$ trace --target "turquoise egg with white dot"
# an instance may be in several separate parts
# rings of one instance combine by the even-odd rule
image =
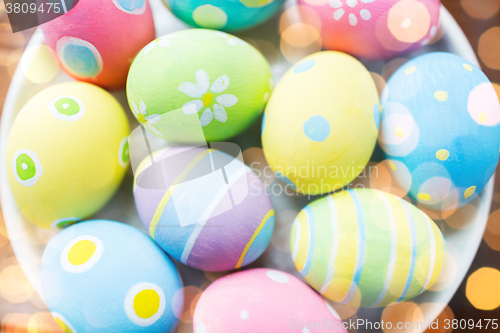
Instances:
[[[402,184],[409,196],[420,204],[436,211],[448,211],[457,209],[477,197],[491,178],[498,164],[500,144],[500,105],[494,88],[484,73],[474,64],[456,55],[442,52],[436,52],[420,56],[408,62],[399,68],[389,80],[383,94],[381,123],[379,142],[387,159],[400,163],[410,174],[397,172],[398,167],[391,168],[392,175],[398,184]]]
[[[285,0],[164,0],[172,13],[185,22],[193,26],[203,28],[221,30],[232,32],[245,30],[261,24],[271,18],[280,8]]]
[[[303,194],[319,195],[335,191],[349,184],[363,171],[371,156],[375,147],[380,123],[380,103],[377,89],[370,73],[360,62],[351,56],[341,52],[326,51],[313,54],[299,61],[287,71],[271,95],[265,111],[265,122],[262,127],[262,140],[264,154],[269,165],[283,185]]]
[[[59,233],[49,242],[43,256],[41,269],[43,294],[47,305],[57,323],[64,332],[173,332],[177,326],[183,307],[184,297],[181,279],[172,261],[147,235],[135,228],[118,222],[103,220],[94,220],[70,226]]]

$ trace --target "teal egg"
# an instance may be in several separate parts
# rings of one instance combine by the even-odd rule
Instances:
[[[175,15],[185,22],[196,27],[229,31],[239,31],[248,29],[263,23],[275,14],[283,4],[284,0],[163,0]]]

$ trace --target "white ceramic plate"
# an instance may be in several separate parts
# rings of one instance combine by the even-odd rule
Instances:
[[[23,270],[36,291],[41,295],[40,264],[45,245],[56,232],[35,227],[21,215],[11,192],[7,179],[5,157],[6,148],[9,131],[17,114],[26,101],[38,92],[51,84],[73,80],[62,71],[54,68],[54,63],[46,49],[42,46],[44,42],[43,34],[38,29],[29,44],[14,75],[7,97],[2,116],[0,141],[1,157],[0,190],[2,207],[5,221],[14,252]],[[450,300],[458,288],[472,262],[482,238],[489,212],[493,189],[493,178],[476,200],[469,207],[466,212],[460,211],[446,221],[435,221],[441,228],[446,239],[450,258],[442,278],[431,291],[427,291],[413,300],[418,305],[429,303],[420,307],[422,321],[426,323],[436,317]],[[298,275],[289,254],[279,250],[287,247],[276,243],[286,242],[290,226],[296,214],[307,204],[308,200],[304,197],[280,195],[271,195],[277,216],[275,235],[272,244],[257,264],[283,270]],[[445,51],[457,54],[474,63],[479,64],[473,50],[462,31],[446,9],[441,7],[441,27],[444,31],[444,36],[435,44],[427,46],[405,57],[412,58],[420,54],[435,51]],[[102,211],[95,215],[94,218],[110,219],[134,225],[143,230],[134,206],[132,194],[132,175],[129,174],[117,194]],[[188,27],[172,15],[163,5],[160,0],[151,0],[158,36]],[[271,42],[279,50],[280,36],[278,32],[279,14],[259,28],[242,34],[243,38]],[[291,65],[282,55],[268,54],[263,50],[272,65],[272,71],[276,82]],[[179,265],[185,285],[201,285],[208,281],[204,273]],[[260,124],[255,124],[254,128],[234,139],[243,149],[257,145]],[[373,322],[380,320],[383,309],[358,309],[357,318],[367,319]],[[380,73],[386,62],[364,62],[372,72]],[[112,93],[122,104],[125,110],[129,110],[124,91],[118,91]],[[44,73],[33,72],[33,66],[42,66],[47,69]],[[461,225],[461,229],[449,228],[453,221]],[[287,0],[284,10],[294,5],[292,0]],[[136,127],[137,123],[129,113],[132,127]]]

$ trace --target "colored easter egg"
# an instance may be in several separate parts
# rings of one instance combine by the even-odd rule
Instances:
[[[259,257],[269,244],[274,228],[274,212],[268,195],[263,184],[255,173],[239,160],[223,152],[200,147],[185,147],[170,148],[158,151],[153,155],[154,164],[148,156],[139,166],[135,173],[134,196],[140,218],[154,240],[172,257],[189,266],[207,271],[227,271],[247,265]]]
[[[326,332],[347,333],[346,327],[335,310],[319,295],[297,278],[287,273],[273,269],[259,268],[235,273],[221,278],[212,283],[202,294],[195,308],[193,323],[195,333],[225,332],[229,326],[232,332],[248,333],[253,332]]]
[[[84,332],[174,332],[182,312],[184,297],[181,280],[176,268],[170,258],[144,233],[130,226],[121,223],[103,220],[93,220],[68,227],[59,233],[48,243],[43,256],[41,269],[43,294],[47,305],[55,320],[64,332],[71,333]]]
[[[308,205],[301,211],[292,225],[291,246],[292,257],[299,272],[312,287],[326,297],[336,302],[364,307],[381,307],[411,299],[431,287],[438,279],[444,267],[446,252],[444,239],[439,229],[427,215],[411,204],[391,194],[376,190],[366,189],[345,190],[319,199]]]
[[[119,186],[128,168],[129,158],[128,142],[129,128],[128,121],[122,107],[108,92],[94,85],[80,82],[71,82],[54,85],[43,90],[29,100],[20,111],[11,128],[7,145],[6,162],[7,174],[12,192],[20,210],[28,219],[39,226],[47,228],[59,228],[91,216],[107,203]]]
[[[128,71],[135,56],[143,47],[155,38],[155,29],[151,10],[147,0],[111,0],[107,1],[95,0],[79,0],[77,6],[64,15],[41,26],[42,27],[47,45],[54,50],[62,67],[69,75],[78,80],[92,83],[110,89],[117,89],[125,87]]]
[[[409,191],[408,195],[419,203],[435,210],[442,211],[453,210],[474,199],[484,188],[494,173],[499,159],[500,135],[500,106],[495,89],[483,72],[473,64],[458,56],[447,53],[430,53],[411,60],[395,72],[388,82],[387,88],[383,94],[383,110],[379,142],[388,160],[400,165],[391,169],[394,179],[400,184],[404,184]]]
[[[440,0],[341,0],[319,1],[299,0],[299,5],[306,10],[315,10],[321,21],[321,36],[324,48],[342,51],[360,57],[370,59],[388,59],[414,50],[429,43],[437,35],[440,6]]]
[[[286,186],[301,193],[312,194],[328,193],[339,189],[355,179],[368,162],[375,146],[379,127],[380,111],[377,89],[369,72],[361,63],[351,56],[340,52],[327,51],[317,53],[307,57],[291,68],[283,77],[274,91],[266,108],[262,131],[262,144],[267,161],[276,175]]]
[[[164,36],[146,46],[133,62],[127,82],[127,95],[130,107],[138,121],[155,134],[170,141],[185,142],[223,141],[241,132],[256,120],[264,108],[270,93],[272,82],[270,67],[266,59],[252,46],[240,39],[222,32],[200,29],[191,29]],[[199,50],[195,52],[186,52],[186,50]]]
[[[274,15],[280,8],[285,0],[234,0],[230,1],[226,0],[164,0],[171,11],[179,18],[188,24],[196,27],[229,31],[239,31],[248,29],[256,26],[266,21]]]

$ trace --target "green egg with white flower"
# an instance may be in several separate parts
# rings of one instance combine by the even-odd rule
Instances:
[[[190,143],[204,141],[224,141],[240,133],[250,126],[260,115],[270,95],[273,82],[269,64],[263,55],[253,46],[241,39],[223,32],[205,29],[190,29],[166,35],[152,42],[142,49],[133,62],[127,79],[127,95],[130,108],[136,118],[143,126],[156,135],[170,141]]]

